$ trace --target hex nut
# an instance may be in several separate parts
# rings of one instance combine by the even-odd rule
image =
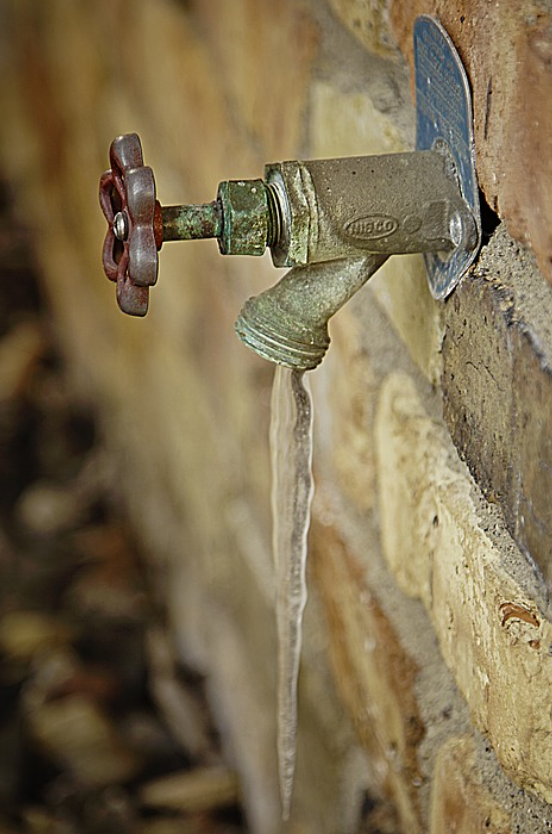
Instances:
[[[259,256],[263,254],[267,245],[269,224],[269,215],[267,191],[263,179],[252,180],[226,181],[219,184],[218,197],[222,205],[223,213],[223,227],[221,236],[218,238],[221,254],[235,254]]]

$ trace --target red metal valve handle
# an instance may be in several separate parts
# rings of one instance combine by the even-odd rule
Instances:
[[[103,250],[103,267],[108,278],[117,283],[117,300],[121,311],[136,316],[144,316],[148,308],[149,287],[156,283],[158,274],[158,251],[162,243],[162,228],[161,207],[156,200],[154,175],[151,168],[143,164],[142,148],[138,135],[133,133],[118,137],[112,143],[110,149],[111,168],[101,176],[99,195],[101,207],[108,224]]]

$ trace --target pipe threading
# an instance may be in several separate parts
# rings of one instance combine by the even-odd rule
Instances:
[[[267,247],[271,248],[277,244],[281,236],[283,225],[283,221],[280,204],[275,187],[270,183],[265,183],[268,208],[268,220],[267,243]]]
[[[263,358],[274,363],[296,370],[312,370],[320,364],[330,343],[327,327],[323,325],[306,331],[304,325],[297,321],[291,321],[286,315],[274,322],[268,319],[263,309],[259,310],[258,298],[253,298],[246,302],[235,325],[235,329],[242,342]]]

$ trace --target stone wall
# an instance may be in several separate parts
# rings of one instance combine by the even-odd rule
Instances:
[[[552,830],[552,625],[550,600],[552,509],[552,291],[551,287],[552,35],[549,0],[509,3],[380,0],[76,0],[7,0],[1,7],[1,162],[11,177],[21,214],[32,231],[58,340],[69,357],[76,389],[97,409],[132,518],[152,561],[181,657],[204,673],[229,757],[240,773],[251,831],[261,834],[280,832],[275,753],[275,642],[267,439],[272,368],[240,346],[232,324],[244,300],[277,280],[269,259],[221,258],[213,242],[163,246],[160,283],[151,293],[151,311],[145,321],[123,318],[100,266],[104,224],[97,205],[97,185],[113,136],[138,131],[163,204],[212,200],[220,180],[262,175],[264,163],[284,159],[391,152],[413,148],[414,122],[409,76],[413,16],[439,13],[464,58],[474,92],[478,171],[484,199],[485,244],[475,266],[446,304],[431,300],[419,257],[394,257],[332,322],[332,347],[321,368],[311,375],[316,423],[316,494],[310,544],[309,590],[301,680],[297,779],[289,832],[340,834],[358,831],[362,808],[368,832],[536,834]]]

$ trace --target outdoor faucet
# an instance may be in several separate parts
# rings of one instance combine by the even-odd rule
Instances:
[[[221,254],[261,256],[269,247],[275,266],[292,268],[277,285],[245,303],[235,327],[243,342],[267,360],[298,370],[311,370],[321,362],[329,344],[328,321],[392,254],[425,253],[431,289],[436,298],[445,298],[474,259],[479,246],[481,225],[474,163],[471,102],[463,67],[446,33],[434,18],[420,17],[415,26],[418,103],[418,150],[413,152],[308,161],[290,161],[266,165],[264,179],[222,181],[215,201],[200,205],[161,206],[157,200],[153,171],[144,165],[140,140],[136,133],[115,138],[110,149],[111,169],[101,177],[100,200],[108,225],[103,254],[104,271],[116,283],[119,308],[132,315],[143,316],[147,312],[149,289],[158,278],[158,252],[165,241],[216,237]]]
[[[260,256],[269,247],[276,267],[293,266],[277,285],[246,302],[235,326],[242,341],[265,358],[293,369],[311,370],[321,362],[329,344],[327,322],[376,271],[389,255],[430,252],[451,253],[458,248],[472,250],[478,245],[478,230],[471,209],[462,196],[452,161],[444,149],[396,154],[273,164],[266,167],[265,179],[228,181],[220,184],[216,201],[207,204],[161,207],[156,198],[152,169],[143,165],[140,140],[135,133],[117,138],[111,145],[111,169],[101,177],[100,200],[109,225],[104,247],[104,267],[108,277],[117,282],[117,300],[123,312],[139,316],[147,312],[149,287],[156,283],[158,272],[158,251],[165,241],[216,237],[221,254]]]

